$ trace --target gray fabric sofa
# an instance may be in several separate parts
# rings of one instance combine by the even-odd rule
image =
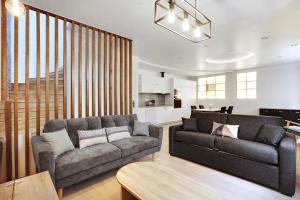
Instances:
[[[105,127],[123,126],[128,125],[132,131],[134,120],[137,120],[137,116],[134,114],[132,115],[120,115],[96,117],[92,117],[63,120],[49,120],[44,126],[44,132],[51,132],[63,129],[64,127],[66,129],[75,147],[75,150],[67,152],[54,159],[53,153],[49,144],[43,140],[42,136],[36,136],[32,137],[32,146],[34,157],[38,171],[49,171],[56,188],[63,188],[116,168],[129,163],[137,159],[154,153],[160,150],[162,141],[162,127],[151,125],[149,126],[150,137],[144,136],[134,136],[130,138],[112,142],[113,143],[101,144],[92,146],[81,149],[78,148],[79,142],[77,130],[91,130],[98,129]]]
[[[262,116],[234,115],[215,113],[192,112],[191,118],[197,118],[197,132],[187,131],[183,131],[183,125],[170,126],[169,131],[169,151],[170,155],[180,157],[195,162],[235,175],[269,187],[287,195],[292,196],[295,192],[296,170],[296,141],[294,136],[286,134],[277,146],[273,146],[262,143],[256,142],[255,138],[263,124],[268,124],[278,126],[283,126],[283,118]],[[212,130],[213,122],[225,124],[240,125],[238,135],[239,140],[226,137],[215,136],[210,134]]]

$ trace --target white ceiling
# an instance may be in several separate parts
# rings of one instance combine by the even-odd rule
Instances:
[[[216,73],[254,67],[267,66],[283,63],[300,61],[300,0],[197,0],[198,9],[212,20],[212,39],[199,43],[193,43],[170,32],[154,24],[154,0],[47,0],[25,0],[25,2],[35,6],[81,22],[89,24],[124,36],[133,39],[134,43],[134,54],[138,56],[141,61],[148,64],[153,64],[155,67],[162,66],[162,68],[190,71],[192,75],[198,75],[206,73]],[[213,56],[220,56],[234,52],[250,52],[255,53],[252,58],[237,63],[221,64],[213,64],[205,62],[207,58]],[[262,40],[261,37],[270,37],[266,40]],[[293,47],[290,45],[295,43],[299,45]]]

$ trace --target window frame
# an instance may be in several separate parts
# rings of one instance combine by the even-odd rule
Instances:
[[[248,71],[250,72],[245,72],[237,73],[236,76],[236,88],[237,96],[236,94],[237,99],[242,100],[248,99],[249,100],[253,100],[257,99],[257,72],[255,71]],[[242,92],[240,91],[244,91],[244,97],[240,96],[239,92]],[[254,79],[253,78],[249,79],[249,77],[251,74],[255,74]],[[241,76],[244,75],[244,80],[239,80],[239,76]],[[248,95],[251,93],[248,91],[254,91],[255,93],[255,95]],[[244,89],[241,89],[240,84],[245,84]],[[254,85],[254,87],[249,87],[250,84]]]
[[[198,99],[226,99],[226,75],[216,75],[218,76],[214,76],[202,77],[198,78]],[[225,95],[221,97],[216,94],[219,92],[223,92],[224,94]],[[214,95],[210,95],[208,94],[209,92],[214,93]],[[222,87],[222,89],[218,89],[218,87]],[[218,80],[219,77],[221,80],[222,81]],[[200,94],[205,94],[205,96]],[[204,88],[206,89],[203,89]]]

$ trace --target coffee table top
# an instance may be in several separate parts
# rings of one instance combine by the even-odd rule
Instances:
[[[181,173],[154,162],[137,162],[125,166],[120,169],[117,174],[117,179],[120,184],[124,188],[135,197],[142,200],[166,200],[171,199],[206,200],[212,200],[221,199],[219,195],[211,188],[204,184],[196,181],[188,177]]]

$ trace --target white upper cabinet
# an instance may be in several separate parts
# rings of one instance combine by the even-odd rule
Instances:
[[[152,76],[140,75],[139,78],[139,85],[140,93],[161,93],[165,94],[167,93],[171,93],[171,80],[167,78],[164,78]]]

